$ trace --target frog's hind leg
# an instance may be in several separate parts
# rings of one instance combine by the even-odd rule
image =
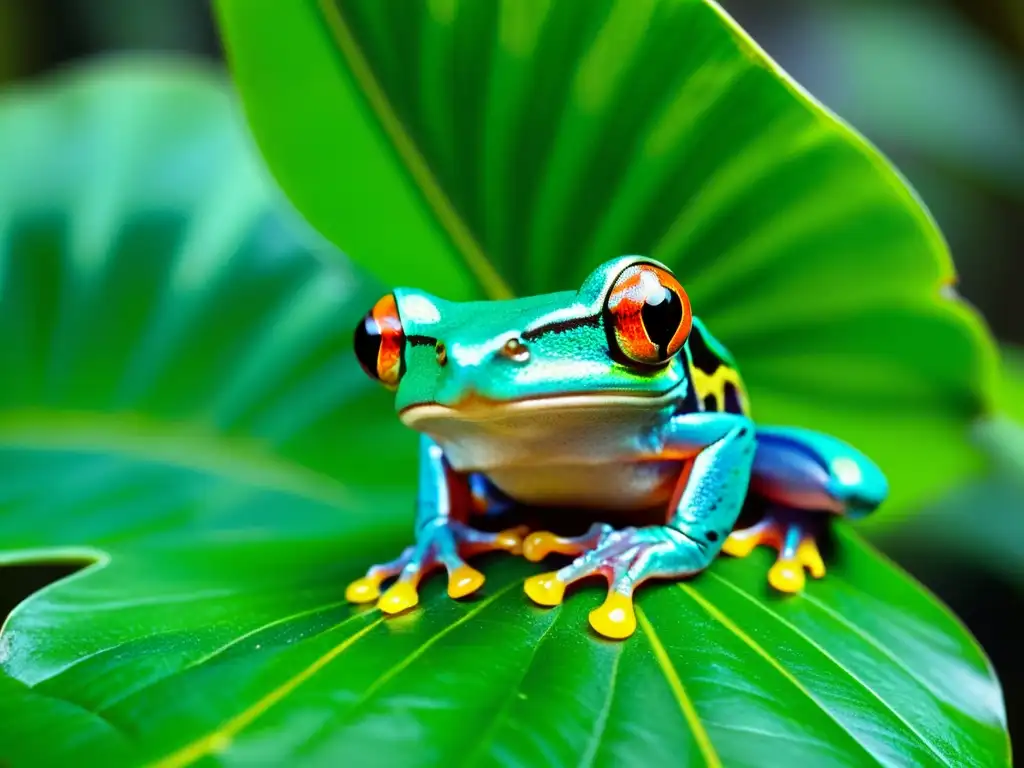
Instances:
[[[819,537],[823,534],[821,513],[771,505],[768,509],[763,519],[751,527],[732,532],[721,549],[725,554],[737,557],[746,557],[759,545],[770,546],[778,551],[778,557],[768,574],[769,583],[780,592],[793,593],[801,591],[805,583],[805,569],[814,579],[825,576],[825,565],[818,546]]]
[[[777,549],[780,555],[768,574],[769,583],[777,590],[787,593],[801,592],[805,583],[805,571],[815,578],[825,576],[825,566],[819,550],[819,543],[832,515],[858,517],[868,514],[881,504],[887,494],[886,480],[877,466],[855,449],[838,439],[814,431],[791,428],[759,428],[757,435],[758,445],[751,476],[750,493],[767,503],[767,511],[763,519],[749,528],[733,531],[723,545],[723,553],[743,558],[761,544]]]

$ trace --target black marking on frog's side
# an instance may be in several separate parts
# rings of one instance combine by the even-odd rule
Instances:
[[[706,341],[700,326],[695,323],[692,328],[687,343],[691,365],[709,375],[713,374],[717,369],[727,363],[721,357],[711,350]]]
[[[703,400],[703,405],[704,411],[718,412],[719,406],[717,398],[714,394],[707,394]]]
[[[675,389],[682,394],[676,401],[672,410],[673,415],[679,415],[699,412],[699,402],[695,385],[693,381],[691,370],[689,365],[683,366],[685,380]],[[683,355],[682,349],[677,355]]]
[[[578,318],[573,318],[553,322],[525,330],[520,337],[525,341],[531,341],[548,334],[565,332],[584,327],[600,327],[602,320],[600,313]]]
[[[724,406],[724,410],[729,413],[740,414],[744,413],[737,387],[731,382],[726,382],[725,386],[724,397],[725,401]]]

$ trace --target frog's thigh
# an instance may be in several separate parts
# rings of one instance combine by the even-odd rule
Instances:
[[[850,445],[831,436],[809,430],[781,427],[757,427],[757,446],[751,478],[751,491],[773,503],[793,509],[829,512],[857,517],[868,514],[881,504],[887,494],[887,484],[883,474],[873,462]]]
[[[802,429],[758,427],[757,446],[750,480],[750,493],[770,502],[764,519],[749,528],[733,530],[722,549],[731,556],[744,557],[763,544],[778,550],[779,557],[768,573],[769,582],[780,591],[790,593],[802,591],[805,581],[805,570],[817,579],[825,575],[825,566],[817,545],[822,524],[832,514],[859,516],[868,514],[883,501],[887,490],[884,476],[873,463],[851,446],[830,436]]]

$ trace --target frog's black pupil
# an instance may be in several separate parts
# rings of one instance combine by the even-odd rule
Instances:
[[[683,317],[683,307],[680,298],[674,291],[666,289],[667,298],[656,304],[645,303],[641,311],[642,321],[649,339],[657,346],[660,356],[664,357],[669,343],[678,329]]]
[[[356,327],[354,334],[354,350],[359,363],[369,376],[375,379],[379,379],[377,367],[378,357],[381,346],[382,340],[376,321],[373,319],[372,312],[368,312]]]

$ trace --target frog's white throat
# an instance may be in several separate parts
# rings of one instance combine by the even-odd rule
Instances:
[[[658,427],[675,404],[676,392],[671,391],[658,395],[597,393],[548,396],[506,401],[492,401],[473,397],[453,407],[430,403],[411,406],[401,411],[400,418],[408,427],[431,436],[441,445],[456,469],[485,469],[503,466],[572,462],[599,463],[634,451],[637,439]]]
[[[473,402],[455,407],[430,404],[411,406],[400,414],[404,424],[433,438],[441,446],[452,467],[458,472],[483,472],[505,492],[525,503],[557,504],[570,498],[617,507],[649,504],[671,491],[672,467],[663,462],[637,461],[638,456],[651,452],[648,443],[656,439],[660,429],[675,406],[678,393],[670,392],[658,396],[606,394],[564,395],[504,402]]]

